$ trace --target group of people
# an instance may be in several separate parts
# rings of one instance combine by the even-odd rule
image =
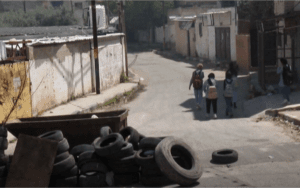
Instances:
[[[210,108],[212,104],[214,116],[213,116],[216,120],[217,116],[217,103],[219,95],[217,91],[219,87],[215,79],[215,73],[210,73],[207,80],[203,84],[204,75],[203,68],[203,64],[199,63],[196,70],[193,72],[192,77],[190,81],[189,90],[193,84],[197,110],[198,109],[201,109],[201,104],[203,97],[203,90],[206,98],[206,117],[209,118],[210,114]],[[225,114],[231,118],[233,117],[233,112],[232,107],[237,108],[237,92],[239,85],[237,79],[238,72],[234,67],[233,61],[231,62],[229,68],[226,72],[225,79],[223,83],[223,96],[225,100],[226,104],[226,109]],[[280,74],[279,89],[280,92],[283,96],[284,100],[282,105],[284,106],[290,104],[290,95],[291,91],[290,87],[293,83],[294,79],[292,70],[290,66],[285,58],[280,59],[282,65],[277,68],[277,74]]]
[[[210,107],[213,106],[213,114],[214,112],[213,118],[217,119],[217,103],[219,95],[217,91],[219,87],[215,79],[215,73],[210,73],[207,80],[203,84],[204,75],[203,68],[203,64],[197,64],[197,69],[193,72],[189,87],[191,89],[192,84],[194,88],[194,92],[196,100],[196,105],[197,109],[201,109],[201,104],[203,97],[203,91],[205,92],[206,104],[206,118],[209,118],[210,114]],[[237,108],[237,90],[238,86],[237,77],[237,71],[234,67],[233,61],[232,63],[231,61],[229,69],[226,72],[226,77],[223,83],[223,96],[226,102],[226,109],[225,114],[231,118],[233,117],[233,112],[232,107]]]

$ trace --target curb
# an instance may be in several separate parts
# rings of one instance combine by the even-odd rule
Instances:
[[[113,97],[106,100],[102,103],[98,103],[91,105],[86,109],[81,110],[77,110],[71,113],[70,115],[74,115],[79,114],[89,113],[95,110],[99,107],[103,106],[104,104],[117,96],[117,97],[121,97],[125,96],[122,94],[124,93],[120,94],[113,96]],[[134,93],[138,91],[138,89],[139,85],[137,85],[138,86],[135,86],[132,88],[133,92],[131,93]],[[129,91],[124,91],[127,92]]]
[[[285,114],[283,114],[279,112],[278,114],[278,118],[279,117],[290,122],[293,122],[295,126],[296,125],[300,125],[300,120],[289,115]]]
[[[286,107],[275,109],[270,109],[265,111],[265,115],[268,115],[272,117],[279,117],[285,120],[288,120],[290,122],[294,122],[294,125],[300,125],[300,119],[296,118],[293,116],[286,114],[280,113],[286,111],[291,111],[300,110],[300,105],[291,105],[293,106]]]

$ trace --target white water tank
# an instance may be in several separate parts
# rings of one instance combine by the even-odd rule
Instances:
[[[96,19],[97,29],[105,29],[106,27],[106,18],[105,7],[102,5],[96,5]],[[90,21],[89,24],[91,28],[93,24],[92,19],[92,9],[90,5],[89,8]]]
[[[4,42],[2,41],[0,41],[0,62],[2,60],[6,60],[7,58],[6,47]]]

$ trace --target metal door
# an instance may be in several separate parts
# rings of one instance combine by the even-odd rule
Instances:
[[[231,60],[230,43],[230,28],[215,28],[215,32],[216,48],[216,59],[219,60],[225,60],[229,61]]]

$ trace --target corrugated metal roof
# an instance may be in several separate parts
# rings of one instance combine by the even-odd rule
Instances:
[[[183,16],[185,17],[177,16],[170,16],[169,19],[171,19],[173,21],[192,21],[196,19],[196,15],[192,16]]]
[[[230,12],[232,12],[228,10],[226,11],[213,11],[205,13],[198,14],[198,16],[200,16],[212,14],[221,14]]]
[[[28,46],[34,46],[48,44],[55,44],[71,42],[82,41],[89,40],[93,40],[93,36],[91,35],[87,36],[80,36],[64,37],[58,38],[60,37],[50,38],[35,39],[31,40],[33,41],[32,43],[28,43]],[[107,34],[102,36],[98,36],[98,39],[111,37],[118,36],[124,36],[124,34],[122,33],[116,33],[112,34]]]

